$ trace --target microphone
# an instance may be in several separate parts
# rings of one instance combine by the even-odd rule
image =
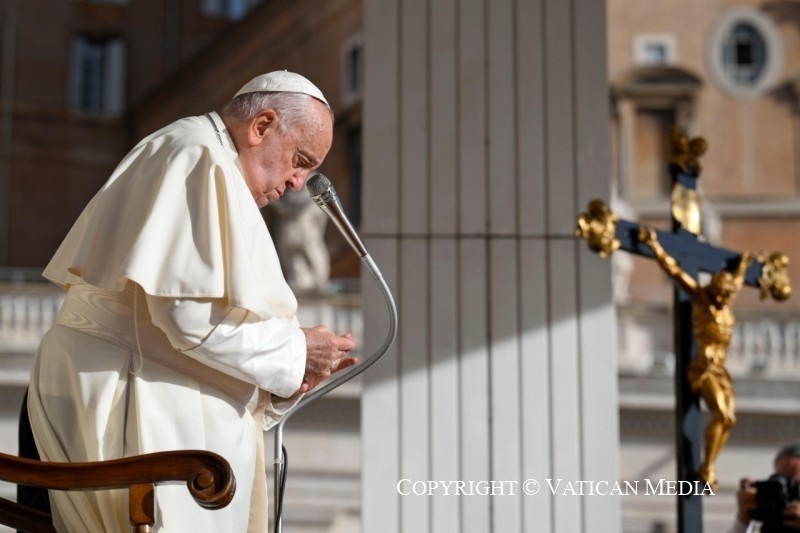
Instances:
[[[364,245],[349,220],[344,211],[338,196],[333,186],[328,178],[321,173],[317,173],[308,179],[306,187],[310,195],[315,202],[331,219],[359,257],[363,259],[368,253]]]
[[[287,469],[286,454],[283,444],[283,430],[286,423],[295,412],[309,403],[362,373],[376,362],[389,350],[396,336],[398,313],[392,294],[377,265],[370,255],[346,216],[336,193],[328,178],[318,173],[309,178],[306,186],[310,195],[315,202],[333,221],[377,282],[386,300],[389,312],[389,329],[385,340],[378,350],[364,361],[307,394],[293,406],[286,411],[274,430],[274,486],[275,500],[274,533],[282,533],[282,520],[283,500]]]

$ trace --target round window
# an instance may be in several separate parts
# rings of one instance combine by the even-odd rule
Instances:
[[[742,9],[729,12],[718,21],[711,33],[709,52],[710,69],[715,79],[724,90],[735,95],[745,97],[758,95],[769,89],[780,71],[782,56],[779,36],[777,30],[771,20],[763,14],[754,10]]]

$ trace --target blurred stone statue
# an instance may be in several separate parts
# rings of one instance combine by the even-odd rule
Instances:
[[[330,273],[330,257],[324,240],[325,230],[328,220],[327,215],[317,207],[305,190],[294,191],[287,188],[281,200],[272,204],[278,217],[276,245],[287,282],[295,290],[312,292],[323,290],[327,285]]]
[[[692,391],[701,396],[713,417],[706,428],[704,438],[704,460],[698,473],[701,480],[709,484],[716,490],[715,460],[728,438],[731,429],[735,422],[734,393],[730,376],[725,366],[727,352],[732,336],[735,320],[732,308],[733,300],[742,287],[746,270],[751,260],[750,252],[743,253],[739,264],[734,273],[720,271],[713,274],[710,283],[701,287],[694,278],[683,271],[677,261],[666,252],[658,241],[657,234],[652,228],[640,227],[638,239],[651,249],[663,270],[673,278],[691,297],[693,329],[697,347],[696,356],[689,365],[687,376]]]
[[[615,303],[624,303],[628,301],[629,297],[629,292],[630,278],[634,268],[634,260],[631,254],[625,253],[621,253],[612,255],[612,274],[613,280],[612,287]],[[612,184],[610,206],[614,214],[623,219],[634,220],[636,217],[636,213],[629,203],[617,192],[617,187]]]

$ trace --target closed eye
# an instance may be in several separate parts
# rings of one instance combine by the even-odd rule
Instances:
[[[301,151],[296,153],[294,168],[299,168],[312,169],[318,166],[316,159],[305,153]]]

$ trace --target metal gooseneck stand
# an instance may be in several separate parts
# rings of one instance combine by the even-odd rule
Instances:
[[[283,446],[283,433],[284,425],[295,412],[327,393],[359,375],[375,363],[386,353],[394,341],[397,330],[397,309],[392,295],[378,267],[367,251],[344,214],[335,191],[327,178],[321,174],[316,174],[308,180],[307,188],[315,202],[330,217],[361,259],[380,286],[386,300],[389,311],[389,330],[384,342],[376,352],[357,365],[302,398],[294,407],[287,411],[275,429],[274,442],[274,490],[275,500],[274,533],[282,533],[283,492],[286,480],[286,455]]]

